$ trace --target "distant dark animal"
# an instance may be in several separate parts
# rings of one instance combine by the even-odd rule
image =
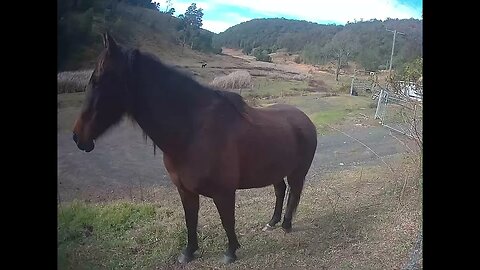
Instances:
[[[264,108],[254,108],[247,105],[240,95],[232,92],[215,90],[202,85],[180,72],[163,64],[155,57],[135,49],[127,49],[117,43],[109,34],[104,34],[104,47],[87,87],[87,93],[82,110],[74,125],[73,138],[79,149],[88,152],[94,149],[94,141],[126,114],[136,121],[143,130],[162,151],[165,166],[180,195],[184,210],[187,230],[187,245],[178,259],[183,263],[191,261],[198,247],[197,234],[199,195],[212,198],[217,208],[228,239],[228,247],[223,260],[228,263],[236,260],[236,251],[240,246],[235,231],[235,193],[237,189],[257,188],[274,185],[276,201],[273,215],[267,226],[273,227],[280,221],[286,189],[285,176],[290,187],[282,228],[289,233],[292,228],[292,217],[299,202],[305,178],[313,160],[317,144],[316,128],[306,114],[292,106],[279,104]]]
[[[207,65],[207,63],[203,63],[205,64],[202,64],[202,68],[205,68]]]

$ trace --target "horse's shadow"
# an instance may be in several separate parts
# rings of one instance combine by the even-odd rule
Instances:
[[[331,248],[340,249],[347,249],[355,243],[361,241],[362,233],[371,230],[374,220],[370,217],[381,212],[381,206],[377,205],[355,207],[345,211],[336,210],[335,213],[331,208],[326,214],[324,210],[313,214],[300,213],[296,216],[296,220],[290,233],[285,233],[279,224],[272,229],[267,231],[262,231],[262,223],[259,219],[255,222],[257,227],[253,232],[245,233],[239,235],[239,240],[242,244],[242,248],[239,249],[237,254],[238,260],[234,265],[242,265],[246,266],[253,262],[276,256],[279,252],[293,256],[299,253],[316,256],[319,261]],[[199,263],[212,262],[216,265],[219,260],[219,253],[221,249],[215,250],[200,247],[198,258]]]

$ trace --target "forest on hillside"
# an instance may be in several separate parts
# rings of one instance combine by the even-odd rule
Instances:
[[[171,6],[172,0],[164,7],[149,0],[57,0],[57,71],[78,69],[90,65],[96,58],[102,47],[100,35],[106,31],[111,32],[120,42],[130,46],[137,46],[147,40],[159,48],[167,43],[182,48],[186,46],[191,49],[207,53],[221,53],[221,47],[237,48],[242,49],[244,53],[254,55],[259,61],[271,61],[269,54],[279,49],[299,55],[294,61],[311,64],[324,64],[334,61],[339,66],[344,66],[353,61],[368,70],[388,69],[392,46],[393,30],[397,30],[394,55],[392,63],[394,69],[403,69],[407,66],[417,65],[422,62],[423,30],[422,20],[412,19],[396,19],[360,21],[350,22],[345,25],[324,25],[311,22],[281,18],[255,19],[233,26],[220,34],[216,34],[202,28],[203,10],[192,3],[184,13],[174,17],[175,10]]]
[[[293,20],[282,18],[271,18],[269,19],[255,19],[234,26],[219,34],[214,36],[214,45],[242,49],[244,53],[258,55],[269,53],[283,48],[292,53],[298,53],[301,57],[296,61],[313,64],[324,64],[330,61],[341,61],[342,65],[346,65],[350,61],[354,61],[369,70],[388,69],[392,45],[393,33],[387,30],[397,30],[393,66],[402,67],[422,57],[423,29],[422,20],[412,19],[396,19],[360,21],[350,22],[344,26],[338,25],[324,25],[305,21]]]
[[[80,69],[86,62],[95,60],[102,48],[101,34],[108,31],[121,43],[131,46],[135,46],[139,43],[156,37],[160,40],[179,46],[187,46],[191,49],[209,53],[220,53],[222,49],[211,46],[214,33],[201,28],[203,24],[203,10],[192,3],[185,12],[177,17],[173,16],[175,9],[169,6],[163,7],[149,0],[57,0],[57,71]]]

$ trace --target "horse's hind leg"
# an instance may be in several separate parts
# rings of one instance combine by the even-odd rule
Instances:
[[[230,263],[236,260],[236,251],[240,246],[237,237],[235,233],[235,212],[234,214],[235,206],[235,191],[231,192],[220,193],[212,198],[213,199],[218,211],[224,228],[228,239],[228,248],[225,254],[224,259],[224,263]]]
[[[305,175],[303,174],[294,174],[287,177],[287,180],[290,187],[290,191],[288,196],[286,209],[283,222],[282,223],[282,227],[286,233],[291,232],[292,228],[292,218],[295,212],[299,202],[304,183]]]
[[[274,185],[276,200],[275,207],[273,215],[271,219],[268,223],[266,227],[267,229],[270,227],[274,227],[281,219],[282,211],[284,200],[286,188],[286,185],[283,179],[281,181],[275,184]]]

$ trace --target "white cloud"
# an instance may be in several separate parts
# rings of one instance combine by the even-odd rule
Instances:
[[[209,3],[213,5],[228,5],[244,7],[256,12],[272,16],[290,16],[310,21],[334,21],[340,23],[362,19],[367,20],[375,18],[377,19],[396,18],[403,19],[401,18],[421,17],[415,10],[405,5],[400,4],[398,0],[293,0],[241,0],[210,0]]]
[[[237,24],[247,21],[251,20],[252,18],[242,16],[238,14],[234,13],[227,13],[225,17],[227,17],[229,21],[211,20],[203,20],[203,24],[202,28],[203,28],[218,34],[219,33],[224,31],[230,27]]]
[[[202,28],[203,28],[218,34],[219,33],[224,31],[230,27],[238,23],[233,23],[221,21],[207,20],[203,20],[203,24]]]
[[[231,12],[227,12],[226,14],[225,12],[225,17],[229,19],[229,22],[234,22],[236,24],[243,22],[248,21],[252,19],[254,18],[252,18],[243,16],[237,13]]]
[[[211,5],[210,3],[204,2],[193,1],[192,3],[192,0],[188,1],[180,1],[172,0],[171,3],[173,8],[175,8],[175,15],[184,14],[188,7],[194,2],[196,3],[197,8],[202,8],[204,11],[204,13],[210,9]],[[167,5],[165,0],[154,0],[151,2],[155,2],[160,3],[160,8],[163,12],[164,11]]]

